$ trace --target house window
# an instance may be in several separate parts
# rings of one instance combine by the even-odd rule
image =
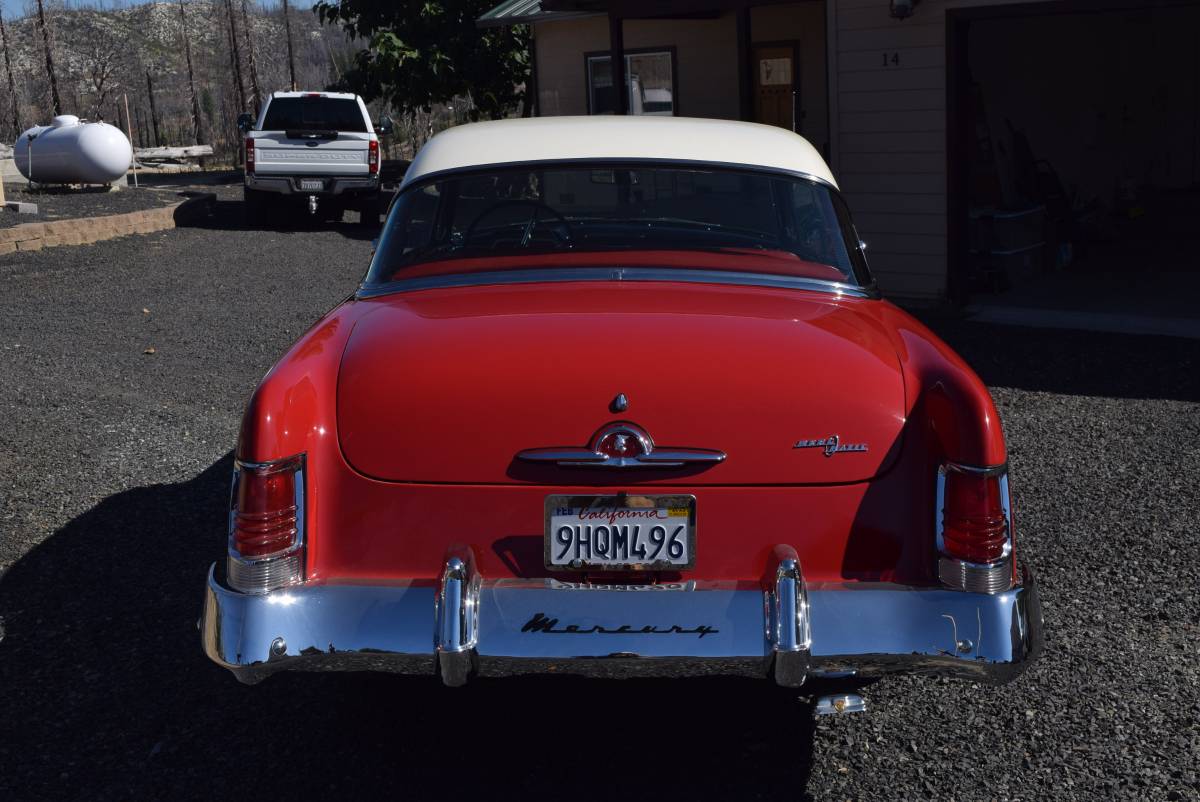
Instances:
[[[625,57],[625,75],[629,114],[673,116],[675,112],[675,84],[673,54],[670,50],[650,50],[646,51],[626,52]],[[615,114],[617,110],[617,100],[614,90],[610,55],[587,55],[588,105],[590,114]]]

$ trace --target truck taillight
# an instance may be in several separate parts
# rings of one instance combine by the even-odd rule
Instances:
[[[939,468],[937,480],[936,527],[939,578],[947,586],[974,592],[995,593],[1010,589],[1013,581],[1013,531],[1007,472],[1004,466],[985,468],[948,463]]]
[[[378,140],[370,140],[368,144],[368,158],[369,172],[372,176],[378,174],[380,162],[379,145]]]
[[[245,140],[245,170],[247,174],[253,174],[255,167],[255,150],[253,138],[247,137]]]
[[[231,587],[244,592],[263,593],[303,581],[305,491],[303,455],[282,460],[265,463],[235,462],[229,521],[229,552],[227,578]]]

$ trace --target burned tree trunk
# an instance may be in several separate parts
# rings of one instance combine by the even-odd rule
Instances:
[[[261,107],[261,94],[258,79],[251,22],[248,10],[248,0],[241,0],[241,8],[248,60],[249,76],[254,112],[257,115]]]
[[[203,144],[204,140],[201,113],[196,92],[192,59],[190,45],[190,38],[187,27],[187,20],[185,11],[184,0],[179,0],[180,7],[182,35],[186,62],[194,137],[197,144]]]
[[[50,38],[45,15],[43,0],[37,0],[38,17],[43,39],[47,71],[51,92],[53,109],[56,116],[62,114],[62,108],[51,50]]]
[[[147,147],[146,135],[147,131],[142,110],[140,104],[134,106],[133,112],[134,122],[137,132],[137,148],[142,149]]]
[[[290,81],[289,89],[296,92],[297,88],[292,34],[290,24],[290,16],[288,0],[282,0],[287,50]]]
[[[0,11],[0,43],[3,47],[12,120],[13,129],[12,136],[16,137],[22,130],[19,121],[19,115],[18,102],[11,62],[7,33],[3,20],[2,11]]]
[[[146,75],[150,112],[151,126],[153,130],[153,142],[154,146],[159,146],[161,142],[155,98],[151,72],[149,68],[146,68]]]
[[[236,26],[235,17],[231,0],[224,0],[228,17],[230,41],[230,55],[233,74],[236,85],[236,90],[239,101],[238,109],[243,112],[246,108],[246,98],[240,63],[240,52],[236,34]]]

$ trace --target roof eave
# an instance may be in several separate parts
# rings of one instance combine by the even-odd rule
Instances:
[[[494,17],[482,16],[476,20],[476,27],[481,28],[494,28],[518,25],[529,25],[546,22],[588,18],[602,15],[596,12],[580,11],[540,11],[530,14]]]

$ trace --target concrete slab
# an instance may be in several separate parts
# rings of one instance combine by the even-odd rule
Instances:
[[[1029,327],[1081,330],[1127,334],[1169,336],[1194,339],[1200,339],[1200,319],[1045,308],[1005,306],[973,306],[967,307],[968,319],[980,322]]]
[[[38,210],[37,204],[28,202],[12,201],[7,201],[2,205],[6,210],[22,214],[37,214]]]

